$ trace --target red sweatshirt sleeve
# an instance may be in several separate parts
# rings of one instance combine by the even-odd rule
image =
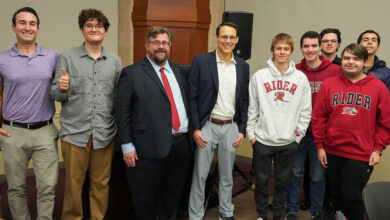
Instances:
[[[381,151],[385,149],[386,145],[390,144],[390,95],[387,89],[384,85],[380,85],[379,87],[378,85],[379,93],[376,118],[376,126],[375,128],[376,130],[374,138],[374,150],[378,150]]]
[[[325,80],[322,85],[318,93],[312,114],[312,127],[313,135],[315,139],[315,144],[317,149],[324,148],[325,138],[326,140],[326,135],[327,121],[328,121],[331,109],[329,106],[328,97],[328,80]]]

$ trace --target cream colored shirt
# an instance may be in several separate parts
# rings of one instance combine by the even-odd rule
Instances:
[[[236,62],[234,59],[234,55],[232,55],[231,59],[227,62],[222,61],[219,57],[216,50],[216,58],[218,73],[219,87],[217,100],[215,105],[211,113],[211,118],[214,118],[222,120],[230,120],[234,118],[235,112],[235,103],[236,81]]]

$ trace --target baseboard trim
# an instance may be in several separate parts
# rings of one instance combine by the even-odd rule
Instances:
[[[250,164],[248,165],[252,164],[252,158],[239,155],[236,155],[236,157],[235,161],[246,164]]]

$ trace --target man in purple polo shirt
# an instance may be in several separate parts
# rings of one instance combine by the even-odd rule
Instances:
[[[56,128],[51,121],[55,111],[54,102],[50,95],[50,87],[58,56],[56,51],[40,47],[36,42],[36,38],[39,31],[39,19],[35,9],[24,7],[15,12],[12,19],[12,28],[16,36],[17,42],[10,50],[0,53],[0,102],[2,125],[0,129],[0,143],[3,153],[5,176],[8,183],[8,200],[13,219],[30,219],[26,196],[26,175],[30,158],[33,162],[33,167],[36,178],[38,219],[52,219],[55,191],[58,175],[58,161],[57,144],[58,134]]]

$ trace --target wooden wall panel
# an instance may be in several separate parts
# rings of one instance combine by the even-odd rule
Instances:
[[[135,0],[133,8],[132,18],[134,29],[134,62],[144,58],[146,53],[144,44],[145,42],[145,34],[148,28],[152,26],[164,26],[169,28],[172,32],[173,36],[171,54],[170,60],[180,64],[190,64],[194,55],[207,52],[208,32],[211,19],[209,5],[209,0]]]

